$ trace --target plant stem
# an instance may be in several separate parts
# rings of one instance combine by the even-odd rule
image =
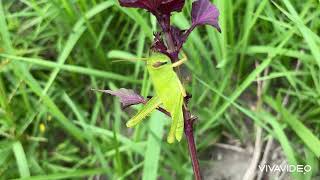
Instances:
[[[185,135],[187,139],[189,153],[192,163],[194,175],[196,180],[201,180],[201,176],[198,159],[197,158],[197,154],[196,147],[194,139],[193,128],[193,124],[195,120],[195,118],[192,118],[191,115],[190,111],[185,107],[183,107],[185,128],[184,129]]]
[[[192,163],[194,175],[196,180],[201,180],[201,178],[199,164],[197,157],[197,153],[195,144],[194,140],[193,129],[192,127],[190,128],[193,130],[185,132],[186,137],[187,139],[189,152]],[[187,125],[190,123],[185,124]]]
[[[184,99],[184,104],[182,108],[183,109],[184,121],[184,132],[187,140],[189,153],[192,163],[194,175],[196,180],[201,180],[201,176],[198,159],[197,158],[197,154],[193,131],[193,125],[195,119],[197,119],[193,117],[188,109],[188,102],[191,97],[187,95]],[[178,48],[176,48],[173,42],[172,34],[171,33],[169,29],[164,29],[163,27],[164,34],[164,38],[166,42],[169,52],[174,52],[172,57],[170,57],[172,62],[176,62],[179,60],[178,56],[179,52],[176,52]],[[176,72],[179,78],[180,76],[180,71],[177,67]],[[170,25],[170,22],[163,22],[165,23],[169,23]]]

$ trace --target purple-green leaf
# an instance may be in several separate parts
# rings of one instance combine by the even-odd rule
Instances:
[[[97,91],[106,93],[111,95],[116,96],[120,98],[120,102],[123,108],[130,107],[128,106],[144,103],[146,103],[145,99],[140,95],[136,93],[133,90],[122,88],[119,89],[114,91],[112,90],[95,90]]]
[[[192,5],[192,29],[197,26],[200,25],[210,25],[214,27],[220,32],[221,32],[220,25],[219,27],[218,19],[220,14],[218,9],[217,9],[215,5],[214,5],[208,0],[196,0]]]

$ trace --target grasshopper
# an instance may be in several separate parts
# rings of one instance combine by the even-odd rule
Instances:
[[[148,58],[140,58],[146,62],[146,66],[151,78],[155,91],[156,95],[152,97],[136,115],[129,120],[126,124],[127,127],[132,127],[136,125],[142,121],[145,117],[158,107],[162,105],[163,108],[171,114],[172,121],[168,137],[167,138],[167,143],[173,143],[176,138],[179,142],[182,138],[184,127],[184,121],[182,107],[184,99],[186,96],[186,92],[180,80],[175,72],[173,68],[179,66],[184,63],[187,59],[185,54],[182,59],[172,64],[170,60],[167,56],[160,54],[154,54]]]

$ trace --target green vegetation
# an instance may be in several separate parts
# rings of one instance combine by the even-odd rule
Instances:
[[[90,89],[117,89],[121,87],[138,90],[144,96],[153,95],[153,89],[143,62],[112,62],[113,57],[148,57],[150,45],[156,25],[155,19],[147,12],[134,9],[121,8],[116,0],[95,0],[91,1],[79,0],[0,0],[0,179],[77,179],[88,177],[92,179],[96,176],[107,177],[115,179],[140,179],[151,180],[161,176],[165,179],[192,179],[193,174],[185,139],[170,146],[165,140],[169,130],[170,120],[163,115],[157,112],[134,129],[125,128],[125,123],[133,113],[132,107],[123,113],[117,100]],[[292,174],[297,179],[311,179],[319,173],[320,139],[320,0],[286,0],[273,2],[268,0],[214,0],[221,13],[219,21],[222,31],[221,35],[211,27],[202,27],[192,32],[184,48],[189,60],[186,64],[192,75],[192,79],[187,88],[192,94],[190,109],[200,118],[195,124],[195,136],[201,166],[205,167],[211,158],[205,153],[211,150],[216,142],[223,142],[225,134],[240,141],[244,147],[247,141],[254,142],[257,126],[263,129],[263,143],[272,137],[282,148],[289,164],[307,164],[312,166],[312,172],[304,174]],[[172,21],[177,27],[184,28],[189,26],[189,15],[192,1],[187,0],[183,13],[173,15]],[[263,88],[257,88],[258,83],[263,83]]]

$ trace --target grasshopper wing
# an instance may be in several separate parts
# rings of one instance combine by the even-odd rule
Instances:
[[[132,127],[139,123],[140,122],[147,116],[155,109],[161,104],[160,98],[157,96],[155,96],[149,100],[139,112],[126,123],[127,128],[128,127]]]
[[[183,133],[184,127],[184,120],[182,108],[183,104],[183,97],[181,93],[180,95],[178,103],[177,101],[177,106],[175,108],[174,115],[175,113],[174,117],[175,119],[173,120],[177,121],[177,123],[175,135],[177,140],[180,141],[181,141]]]
[[[172,123],[170,129],[169,134],[167,139],[168,143],[173,143],[176,138],[179,141],[181,141],[184,127],[184,123],[182,107],[183,103],[183,98],[182,94],[179,94],[175,103],[173,107],[174,108],[170,110],[170,112],[172,116]]]

